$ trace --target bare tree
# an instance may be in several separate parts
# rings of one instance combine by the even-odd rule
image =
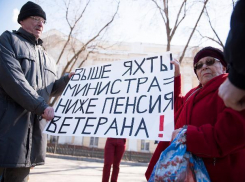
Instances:
[[[64,45],[56,62],[57,65],[59,63],[62,56],[65,50],[65,49],[70,41],[74,30],[76,26],[83,16],[90,2],[90,0],[88,0],[88,1],[85,6],[83,10],[78,16],[78,17],[73,23],[70,21],[68,16],[69,14],[71,1],[69,0],[68,3],[64,2],[66,7],[66,18],[67,24],[68,24],[70,29],[67,40],[66,41]]]
[[[169,7],[168,0],[162,0],[163,6],[162,8],[156,0],[152,0],[155,4],[158,9],[162,19],[165,25],[166,32],[167,36],[167,47],[166,51],[169,51],[170,49],[171,42],[174,35],[177,29],[185,17],[186,15],[186,4],[187,0],[183,0],[183,1],[180,7],[179,8],[175,22],[175,23],[172,29],[170,26],[169,11]],[[180,13],[183,12],[183,15]]]
[[[198,31],[199,35],[203,38],[205,38],[217,43],[219,45],[224,49],[224,45],[222,41],[217,32],[212,24],[212,22],[208,13],[208,11],[206,7],[205,8],[205,13],[208,19],[208,20],[210,27],[212,30],[214,34],[217,39],[217,41],[214,37],[206,36],[202,35],[200,31]]]
[[[200,20],[205,8],[208,1],[209,0],[205,0],[203,6],[203,7],[201,11],[194,27],[191,33],[185,46],[179,59],[180,64],[181,63],[184,57],[186,51],[189,45],[189,43],[193,35]]]
[[[74,30],[76,27],[78,23],[82,18],[91,0],[88,0],[83,10],[71,24],[71,22],[68,17],[68,16],[70,9],[71,0],[70,0],[65,4],[66,8],[66,20],[69,26],[69,33],[67,38],[58,57],[56,64],[60,63],[60,61],[68,45],[71,45],[71,49],[73,53],[73,55],[67,62],[67,63],[62,71],[61,75],[63,75],[66,73],[71,71],[74,67],[78,61],[80,61],[79,66],[80,67],[82,66],[84,62],[88,59],[89,54],[93,53],[90,49],[90,51],[86,51],[88,47],[89,46],[93,47],[95,45],[91,45],[96,40],[100,37],[101,37],[102,33],[109,27],[114,20],[116,15],[117,15],[119,8],[120,2],[118,2],[116,10],[108,22],[103,25],[98,31],[98,32],[94,34],[91,38],[84,43],[83,42],[81,47],[77,47],[77,45],[75,45],[75,41],[70,41],[75,38],[73,37],[72,37]],[[58,99],[60,97],[56,97],[55,99],[54,97],[50,104],[53,106]],[[83,53],[85,54],[83,60],[78,57]]]
[[[187,1],[189,0],[183,0],[178,9],[176,18],[174,22],[173,29],[170,25],[170,15],[169,0],[161,0],[162,4],[158,3],[157,0],[152,0],[152,1],[156,6],[159,11],[160,14],[165,26],[167,39],[167,46],[166,51],[170,51],[171,47],[171,42],[177,30],[182,22],[186,17],[187,13]],[[181,63],[187,49],[189,45],[189,43],[194,33],[202,15],[205,7],[208,1],[209,0],[205,0],[203,3],[203,7],[197,20],[188,39],[183,51],[182,52],[182,53],[179,60],[180,62]]]
[[[104,25],[99,31],[99,32],[95,35],[82,46],[74,55],[68,62],[63,70],[62,75],[65,74],[70,65],[76,60],[77,60],[76,57],[78,57],[82,52],[86,50],[87,46],[92,42],[98,37],[99,37],[102,32],[103,31],[113,22],[116,15],[118,11],[119,6],[119,2],[117,8],[117,10],[116,11],[109,22]]]
[[[221,47],[222,47],[223,50],[224,48],[224,43],[220,37],[220,36],[216,28],[213,24],[214,20],[212,20],[208,12],[208,8],[206,5],[205,10],[205,14],[207,18],[209,26],[211,29],[213,33],[213,35],[208,35],[210,36],[204,35],[201,31],[197,31],[202,39],[210,40],[211,41],[216,43]],[[232,9],[234,9],[236,1],[234,0],[232,0],[232,3],[227,6],[232,6]]]

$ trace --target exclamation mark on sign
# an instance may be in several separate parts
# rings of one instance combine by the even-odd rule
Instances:
[[[163,131],[164,129],[164,115],[160,115],[159,129],[159,131]],[[162,138],[163,136],[163,134],[160,134],[157,136]]]

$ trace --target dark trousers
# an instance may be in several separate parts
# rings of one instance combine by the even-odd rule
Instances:
[[[2,176],[3,174],[4,168],[0,168],[0,182],[1,182]]]
[[[0,168],[0,171],[3,170],[3,175],[1,181],[2,182],[27,182],[28,180],[29,175],[30,171],[30,168]]]
[[[113,164],[112,176],[111,177],[111,182],[117,182],[120,166],[120,162],[123,156],[125,149],[125,147],[126,139],[108,138],[107,139],[104,151],[104,162],[103,173],[102,182],[108,182],[110,177],[110,175],[111,165]]]

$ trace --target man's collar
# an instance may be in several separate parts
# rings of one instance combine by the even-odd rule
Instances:
[[[28,32],[21,27],[20,27],[18,31],[16,32],[22,35],[21,36],[28,40],[28,41],[34,45],[42,45],[43,41],[40,39],[36,40],[35,36],[32,34]]]

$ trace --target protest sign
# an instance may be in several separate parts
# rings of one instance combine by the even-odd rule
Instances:
[[[174,128],[173,96],[174,94],[174,67],[170,62],[170,52],[155,56],[149,56],[122,61],[118,61],[106,64],[80,68],[75,70],[75,74],[70,80],[63,92],[56,106],[54,119],[48,123],[44,130],[44,133],[61,136],[87,136],[106,137],[142,139],[167,141],[171,139],[171,135]]]

